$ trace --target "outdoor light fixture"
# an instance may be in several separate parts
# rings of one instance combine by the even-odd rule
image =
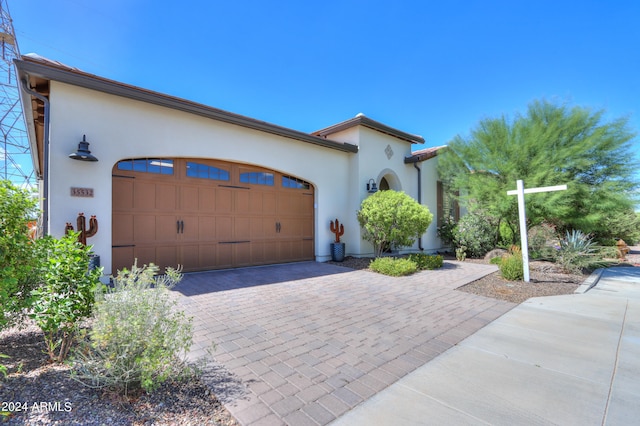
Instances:
[[[368,184],[367,182],[366,186],[368,193],[374,193],[378,191],[378,189],[376,183],[374,179],[369,179]]]
[[[86,140],[86,135],[83,135],[83,141],[79,142],[77,151],[69,155],[69,158],[82,161],[96,162],[99,159],[92,155],[90,150],[88,148],[89,144]]]

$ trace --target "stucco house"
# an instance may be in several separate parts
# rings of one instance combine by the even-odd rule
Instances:
[[[137,258],[139,264],[153,262],[162,266],[183,265],[185,272],[307,260],[328,261],[333,237],[328,224],[337,217],[345,226],[346,255],[365,256],[373,254],[372,245],[362,240],[355,212],[372,188],[402,190],[429,208],[435,219],[427,231],[408,251],[436,251],[442,247],[436,233],[437,223],[446,212],[436,170],[438,147],[412,151],[412,145],[425,143],[423,138],[388,126],[361,115],[309,134],[97,76],[35,55],[27,55],[15,61],[22,87],[21,93],[34,166],[41,188],[44,233],[61,237],[68,221],[74,224],[79,213],[97,216],[98,231],[88,242],[99,256],[106,276],[128,266]]]

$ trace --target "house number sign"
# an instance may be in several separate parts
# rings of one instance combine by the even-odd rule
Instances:
[[[71,187],[71,196],[74,197],[82,197],[93,198],[94,196],[94,190],[93,188],[89,188]]]

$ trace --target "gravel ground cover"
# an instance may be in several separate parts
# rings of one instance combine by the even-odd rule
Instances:
[[[516,303],[521,303],[532,297],[550,296],[574,293],[579,286],[588,277],[590,273],[578,274],[567,274],[556,265],[550,262],[532,261],[530,265],[530,282],[518,281],[509,281],[502,278],[499,271],[493,273],[459,288],[457,290]],[[346,257],[343,262],[327,262],[355,269],[368,269],[371,258],[364,258]],[[640,266],[640,247],[630,247],[631,251],[621,265]],[[484,259],[467,259],[466,262],[482,263],[489,264]],[[445,261],[455,261],[455,257],[445,255]]]
[[[198,379],[177,383],[166,383],[158,390],[150,394],[133,395],[127,398],[110,393],[89,388],[69,377],[69,366],[49,364],[42,333],[32,322],[21,328],[8,329],[0,333],[0,352],[11,357],[1,361],[8,369],[8,377],[0,380],[0,411],[10,412],[8,416],[0,415],[0,424],[5,425],[193,425],[222,425],[229,426],[238,424],[211,392],[209,388]]]

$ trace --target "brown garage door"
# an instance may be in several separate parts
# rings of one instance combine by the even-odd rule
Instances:
[[[113,227],[113,271],[131,266],[135,258],[139,265],[152,262],[161,267],[183,265],[185,271],[191,271],[309,260],[314,259],[314,198],[313,187],[303,180],[276,172],[247,165],[198,159],[135,159],[118,162],[113,170]]]

